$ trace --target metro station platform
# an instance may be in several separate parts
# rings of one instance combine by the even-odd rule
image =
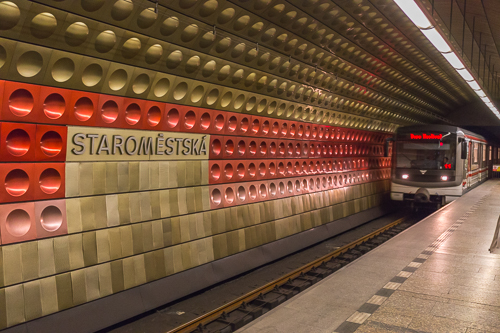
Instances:
[[[489,252],[500,212],[500,180],[490,180],[333,274],[239,330],[238,333],[301,332],[329,333],[364,332],[455,332],[500,332],[500,255]]]

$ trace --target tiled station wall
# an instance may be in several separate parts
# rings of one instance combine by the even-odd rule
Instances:
[[[342,112],[365,107],[362,102],[336,97],[329,99],[302,91],[298,103],[293,94],[280,97],[251,79],[224,86],[224,66],[203,59],[204,67],[161,37],[148,37],[96,21],[102,18],[132,30],[152,26],[149,12],[127,13],[126,1],[116,14],[124,20],[108,19],[109,1],[44,1],[55,8],[31,1],[0,1],[0,224],[0,329],[5,328],[70,308],[292,235],[379,205],[388,197],[391,158],[383,158],[383,142],[395,128],[394,124]],[[187,26],[178,38],[186,43],[201,44],[203,40]],[[166,33],[169,24],[155,30],[155,34]],[[91,10],[100,4],[103,10]]]

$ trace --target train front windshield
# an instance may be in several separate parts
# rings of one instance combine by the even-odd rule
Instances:
[[[454,170],[456,161],[456,135],[451,134],[440,140],[401,140],[396,142],[396,168],[431,170]]]

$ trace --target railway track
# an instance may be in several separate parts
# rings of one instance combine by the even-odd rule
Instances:
[[[402,217],[387,225],[329,253],[246,294],[220,307],[167,332],[170,333],[229,333],[233,332],[294,296],[358,258],[401,232],[416,222],[410,218]]]

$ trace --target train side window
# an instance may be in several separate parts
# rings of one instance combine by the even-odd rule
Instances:
[[[467,159],[467,143],[465,140],[461,142],[461,159]]]
[[[483,148],[482,152],[483,162],[486,161],[486,155],[487,157],[486,150],[486,145],[483,144],[482,147]]]

